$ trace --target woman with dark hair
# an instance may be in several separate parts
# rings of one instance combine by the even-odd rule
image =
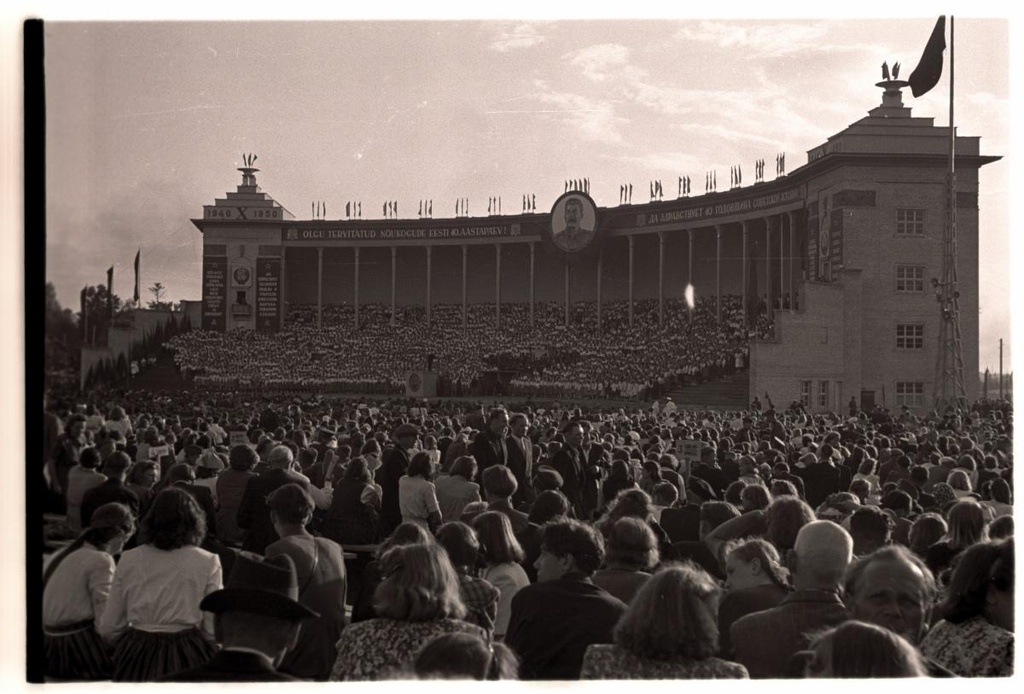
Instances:
[[[603,497],[606,504],[611,504],[617,496],[623,490],[636,488],[636,484],[630,467],[627,462],[619,458],[617,458],[612,461],[609,474],[603,483],[602,487]]]
[[[352,605],[351,622],[357,622],[372,619],[377,616],[374,609],[373,599],[375,591],[382,579],[380,568],[380,557],[392,547],[416,544],[426,544],[436,541],[427,529],[415,523],[401,523],[390,536],[383,541],[377,549],[376,558],[367,563],[359,579],[357,592],[355,598],[350,601]]]
[[[919,515],[914,521],[909,532],[909,547],[917,556],[924,558],[931,546],[943,538],[949,530],[946,522],[940,514],[932,512],[927,512]]]
[[[107,604],[97,628],[101,636],[115,643],[113,681],[153,681],[177,671],[197,667],[207,661],[215,652],[211,616],[200,611],[199,604],[204,596],[223,587],[221,562],[217,555],[200,548],[206,533],[205,519],[196,501],[183,489],[170,487],[159,493],[141,524],[138,547],[124,552],[117,567]]]
[[[922,640],[921,649],[923,654],[959,676],[995,677],[1012,675],[1014,655],[1014,542],[1011,538],[997,542],[981,542],[966,549],[953,571],[946,597],[939,610],[943,617]]]
[[[1012,515],[1013,511],[1011,490],[1007,481],[1001,478],[997,478],[988,482],[989,498],[981,503],[986,506],[991,510],[995,518],[1003,516]]]
[[[414,664],[414,671],[417,678],[423,680],[446,679],[491,681],[496,680],[518,680],[519,661],[515,653],[502,643],[489,641],[468,633],[452,633],[438,636],[425,645],[417,654]]]
[[[399,479],[399,504],[403,522],[414,522],[429,528],[433,532],[441,523],[441,515],[434,485],[431,480],[433,476],[433,466],[429,455],[424,452],[419,452],[412,456],[404,476]]]
[[[792,591],[788,570],[783,567],[779,552],[771,543],[761,538],[749,538],[744,540],[735,540],[726,544],[724,549],[726,581],[725,588],[727,592],[718,608],[719,644],[720,654],[725,657],[733,656],[730,634],[732,624],[745,615],[775,607]]]
[[[458,520],[467,505],[481,500],[480,489],[479,485],[472,481],[477,473],[477,461],[471,456],[460,456],[451,465],[449,473],[440,475],[435,482],[435,490],[443,522]]]
[[[805,673],[808,678],[888,678],[925,677],[929,674],[924,660],[911,643],[901,636],[880,626],[850,619],[819,634],[810,645],[810,654]]]
[[[740,507],[743,512],[754,510],[763,510],[769,507],[773,499],[771,494],[767,488],[761,484],[751,484],[744,487],[740,494]]]
[[[498,612],[499,589],[488,580],[478,576],[479,568],[482,562],[481,553],[481,544],[474,529],[462,522],[454,521],[443,524],[437,531],[436,540],[444,549],[459,577],[459,592],[468,612],[465,620],[484,629],[489,638],[493,633]]]
[[[298,588],[298,601],[320,616],[304,621],[297,644],[286,654],[276,670],[299,678],[326,681],[336,656],[335,645],[346,622],[345,608],[347,581],[342,547],[330,539],[313,536],[305,529],[313,516],[314,502],[307,492],[298,484],[291,483],[282,486],[270,493],[267,500],[274,529],[281,539],[267,546],[264,554],[268,559],[286,553],[295,565]]]
[[[349,625],[342,633],[337,645],[338,656],[330,677],[331,681],[376,680],[389,679],[412,670],[412,661],[418,651],[433,638],[448,633],[465,632],[487,639],[484,630],[462,620],[466,615],[466,608],[460,596],[458,577],[444,550],[435,542],[390,548],[380,559],[381,575],[385,577],[375,591],[374,606],[379,618]]]
[[[105,423],[104,427],[109,431],[118,431],[125,440],[134,434],[131,424],[125,413],[124,409],[119,406],[115,406],[110,411],[109,416]]]
[[[139,514],[140,518],[146,515],[155,495],[155,488],[160,479],[160,465],[154,461],[145,461],[132,464],[127,474],[125,486],[139,498]]]
[[[952,488],[957,499],[961,499],[972,496],[973,490],[969,476],[967,472],[961,469],[954,469],[947,479],[947,484]]]
[[[473,527],[477,534],[481,549],[481,557],[485,565],[481,576],[500,591],[494,630],[495,638],[503,638],[508,626],[512,601],[519,590],[529,584],[530,580],[522,565],[525,555],[524,551],[513,533],[511,522],[506,514],[496,511],[484,511],[473,520]]]
[[[651,577],[650,573],[658,564],[660,560],[657,539],[649,525],[639,518],[623,517],[614,523],[606,539],[605,567],[597,571],[592,578],[593,583],[628,605],[642,587]]]
[[[331,505],[325,516],[321,528],[323,534],[343,546],[350,545],[375,544],[380,538],[379,516],[381,501],[381,489],[374,481],[366,461],[362,456],[349,461],[332,494]]]
[[[119,554],[125,542],[135,531],[135,523],[130,509],[125,504],[109,503],[98,508],[92,515],[90,526],[68,547],[51,559],[43,575],[43,623],[46,678],[57,680],[108,680],[112,671],[109,649],[97,633],[95,623],[98,617],[103,614],[115,571],[114,555]]]
[[[257,476],[253,470],[259,462],[259,456],[253,448],[244,444],[238,444],[231,448],[228,455],[228,467],[217,476],[216,493],[220,505],[216,513],[218,536],[223,543],[232,547],[241,547],[245,536],[245,531],[237,525],[237,515],[248,481]]]
[[[998,517],[989,524],[989,535],[991,540],[998,540],[1010,538],[1014,537],[1014,519],[1012,515],[1004,515]]]
[[[964,499],[955,503],[949,510],[947,514],[948,531],[942,539],[930,547],[925,556],[925,561],[935,577],[944,584],[948,583],[949,577],[945,574],[959,554],[970,546],[988,539],[984,509],[978,502],[971,499]]]
[[[657,460],[648,459],[643,461],[641,468],[641,478],[638,486],[649,495],[653,493],[654,487],[663,480],[660,466]]]
[[[718,649],[717,605],[721,589],[712,577],[692,563],[668,565],[657,572],[640,590],[615,627],[614,645],[594,644],[586,648],[580,679],[684,679],[747,678],[747,670],[741,665],[714,657]]]

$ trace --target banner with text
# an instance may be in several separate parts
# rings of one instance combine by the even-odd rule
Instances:
[[[282,241],[288,245],[305,244],[325,245],[334,242],[375,242],[408,241],[459,240],[513,238],[523,236],[521,224],[484,224],[453,227],[398,227],[366,228],[287,228],[282,231]]]
[[[258,258],[256,265],[256,294],[257,332],[277,332],[280,327],[280,290],[281,262],[280,258]]]
[[[225,330],[225,297],[228,262],[226,257],[203,256],[202,314],[202,329],[221,331]]]

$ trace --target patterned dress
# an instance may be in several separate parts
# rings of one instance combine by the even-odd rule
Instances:
[[[744,679],[748,678],[747,670],[740,664],[711,657],[701,660],[696,660],[682,657],[667,661],[661,661],[637,656],[616,645],[594,644],[588,647],[584,656],[580,679]]]
[[[337,645],[338,656],[330,677],[331,681],[359,681],[397,679],[414,679],[412,664],[418,651],[436,637],[450,633],[470,633],[486,639],[485,631],[478,626],[459,620],[446,618],[423,622],[411,622],[382,618],[378,618],[349,625],[343,631]]]
[[[996,677],[1011,676],[1013,672],[1014,646],[1014,634],[991,623],[981,615],[955,625],[944,620],[935,625],[922,642],[921,650],[924,655],[961,677]]]

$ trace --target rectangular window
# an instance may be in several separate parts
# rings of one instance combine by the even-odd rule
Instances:
[[[924,209],[897,208],[896,213],[896,234],[908,236],[923,236],[924,232]]]
[[[899,264],[895,266],[896,274],[896,291],[902,293],[922,293],[924,290],[924,282],[925,266],[921,265],[909,265]]]
[[[916,408],[924,407],[925,403],[924,396],[924,382],[896,381],[895,397],[896,405],[901,406],[905,405],[909,407]]]
[[[800,402],[805,406],[809,407],[811,404],[811,397],[812,381],[800,381]]]
[[[924,324],[896,324],[896,348],[902,350],[915,350],[923,348],[924,338]]]
[[[820,381],[819,384],[818,403],[818,407],[823,408],[829,408],[829,381]]]

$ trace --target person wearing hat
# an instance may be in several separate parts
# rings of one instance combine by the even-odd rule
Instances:
[[[404,422],[393,431],[391,437],[395,445],[384,454],[381,466],[376,473],[376,482],[380,485],[382,493],[380,520],[382,537],[387,537],[402,521],[402,516],[399,498],[399,480],[406,474],[410,461],[410,450],[415,444],[420,430],[414,425]]]
[[[209,488],[215,507],[219,508],[219,502],[217,492],[217,481],[220,473],[227,467],[225,457],[222,459],[221,455],[212,450],[208,450],[200,456],[197,467],[195,468],[196,486]]]
[[[164,682],[215,682],[298,681],[295,677],[277,671],[278,665],[298,642],[302,623],[307,619],[319,617],[318,613],[300,604],[297,575],[294,563],[288,555],[281,554],[267,559],[251,555],[240,555],[225,587],[204,597],[199,606],[201,610],[213,613],[215,637],[222,648],[204,664],[163,678]]]
[[[92,513],[101,506],[108,503],[115,502],[125,504],[131,509],[134,516],[138,518],[140,506],[139,500],[135,493],[128,489],[125,483],[127,471],[132,465],[131,459],[126,453],[118,451],[103,461],[102,473],[108,479],[100,484],[87,491],[81,501],[81,528],[90,526]]]
[[[135,531],[135,519],[129,507],[119,503],[109,503],[98,507],[92,516],[90,525],[63,551],[51,559],[43,575],[43,594],[42,617],[44,637],[45,675],[48,680],[102,680],[111,677],[112,667],[109,650],[96,631],[95,621],[103,613],[115,572],[114,555],[119,554],[126,541]]]

